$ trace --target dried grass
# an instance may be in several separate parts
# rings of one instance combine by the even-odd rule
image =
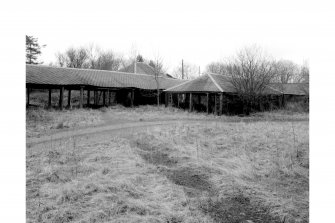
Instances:
[[[40,144],[27,149],[27,222],[179,222],[242,222],[248,220],[255,222],[289,222],[308,222],[309,200],[309,154],[308,121],[285,121],[284,114],[281,122],[262,121],[250,122],[239,121],[233,122],[178,124],[174,126],[152,128],[143,133],[131,133],[125,138],[116,138],[111,135],[98,143],[88,143],[90,139],[69,139],[58,143]]]

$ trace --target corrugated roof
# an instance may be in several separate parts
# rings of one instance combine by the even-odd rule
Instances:
[[[285,94],[290,95],[307,95],[309,92],[309,83],[288,83],[284,84],[280,83],[271,83],[270,86],[281,91]]]
[[[190,81],[181,84],[167,89],[164,91],[171,92],[217,92],[236,93],[236,91],[233,85],[230,81],[230,77],[226,75],[210,73],[207,73],[203,75],[202,76]],[[281,94],[281,91],[270,86],[267,86],[264,92],[264,93],[269,94]]]
[[[136,73],[139,74],[145,74],[155,76],[154,68],[144,62],[137,62],[136,65]],[[134,65],[135,63],[130,64],[130,65],[119,70],[121,72],[134,73]],[[162,73],[161,73],[158,75],[163,77],[170,78],[173,76],[169,75]]]
[[[61,85],[89,85],[99,87],[128,88],[137,88],[151,90],[156,89],[156,82],[153,76],[149,75],[128,73],[122,72],[110,71],[87,69],[68,68],[44,66],[38,65],[32,65],[26,64],[26,83],[29,84]],[[166,89],[181,83],[185,81],[184,80],[159,77],[159,89]]]

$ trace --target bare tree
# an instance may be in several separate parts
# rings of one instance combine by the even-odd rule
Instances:
[[[287,60],[281,60],[277,62],[274,65],[276,75],[274,78],[273,82],[285,83],[289,83],[293,82],[298,78],[299,74],[299,66],[291,61]]]
[[[223,62],[213,62],[209,64],[206,67],[206,71],[212,73],[221,74],[225,75],[228,74],[227,67],[227,63]]]
[[[176,78],[185,79],[193,79],[197,77],[198,69],[195,65],[185,62],[183,64],[183,68],[181,64],[178,67],[177,66],[173,72],[173,74]],[[182,76],[182,71],[185,74],[183,75]]]
[[[104,70],[114,70],[114,71],[119,69],[122,63],[123,58],[115,53],[111,50],[104,51],[98,46],[92,43],[87,47],[74,48],[72,47],[66,50],[65,53],[57,53],[56,56],[58,65],[62,67],[84,68]]]
[[[306,59],[301,67],[299,78],[299,80],[297,81],[304,83],[309,83],[309,65],[307,60]]]
[[[56,54],[57,62],[60,66],[64,66],[74,68],[87,68],[88,66],[88,58],[89,58],[87,50],[83,47],[76,49],[72,47],[65,51],[65,53],[58,53]]]
[[[308,61],[305,60],[303,63],[303,65],[301,67],[299,76],[297,82],[301,83],[300,87],[302,91],[306,94],[307,97],[309,97],[309,66]]]
[[[56,61],[57,59],[56,64],[57,64],[61,67],[66,67],[68,63],[67,61],[68,59],[65,54],[63,54],[59,52],[55,54],[56,58]]]
[[[248,116],[250,114],[251,106],[259,96],[263,95],[266,88],[275,75],[274,62],[267,56],[264,53],[260,48],[256,46],[247,47],[238,52],[236,56],[231,59],[228,65],[228,71],[231,77],[231,82],[238,94],[241,98],[245,107],[245,112]]]
[[[156,82],[156,88],[157,106],[161,105],[160,104],[160,90],[159,79],[165,71],[165,69],[163,65],[163,59],[158,55],[160,54],[156,54],[155,58],[152,62],[154,74],[154,78]]]
[[[96,63],[97,60],[102,51],[102,49],[97,45],[93,43],[90,43],[87,48],[88,55],[89,59],[89,66],[91,69],[95,69]]]

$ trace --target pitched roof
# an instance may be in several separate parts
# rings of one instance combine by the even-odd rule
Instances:
[[[216,85],[215,85],[210,77],[206,74],[203,75],[193,80],[190,80],[188,81],[172,87],[164,91],[175,92],[220,92],[220,88],[219,90]]]
[[[288,83],[284,84],[280,83],[271,83],[270,86],[281,91],[285,94],[290,95],[307,95],[309,92],[309,83]]]
[[[139,74],[145,74],[154,76],[155,75],[154,68],[144,62],[137,62],[136,65],[136,73]],[[133,63],[129,65],[128,66],[123,68],[119,70],[121,72],[134,73],[134,64],[136,63]],[[170,78],[173,76],[166,74],[162,73],[158,75],[160,76]]]
[[[236,93],[236,90],[233,85],[230,81],[230,77],[226,75],[210,73],[206,73],[201,76],[193,80],[179,84],[179,85],[167,89],[164,91],[171,92],[217,92]],[[266,87],[264,92],[267,94],[279,94],[282,92],[269,86],[267,87]]]
[[[141,74],[127,73],[121,72],[100,70],[86,69],[68,68],[44,66],[38,65],[34,65],[26,64],[26,83],[29,84],[58,85],[87,85],[99,87],[122,88],[137,88],[151,90],[156,89],[156,82],[153,76],[149,75]],[[184,80],[159,77],[159,89],[166,89],[173,86],[184,82]]]

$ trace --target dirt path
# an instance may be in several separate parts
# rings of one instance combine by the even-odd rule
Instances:
[[[53,142],[66,139],[73,138],[84,138],[86,139],[91,138],[101,139],[104,137],[109,137],[115,135],[127,135],[136,131],[144,131],[148,128],[156,126],[166,126],[178,124],[199,123],[203,123],[205,122],[209,124],[217,122],[244,122],[271,121],[269,122],[284,121],[282,120],[265,120],[261,118],[234,118],[226,120],[214,119],[196,119],[192,118],[184,119],[154,120],[135,121],[117,120],[112,120],[108,117],[103,117],[104,122],[97,126],[89,126],[72,129],[64,130],[52,133],[42,136],[38,138],[37,137],[27,138],[26,141],[27,148],[38,144],[54,141]],[[287,121],[307,121],[304,119],[300,120],[296,119],[294,120],[284,120]]]
[[[159,126],[174,125],[179,123],[183,124],[184,123],[194,123],[203,121],[201,120],[189,120],[185,121],[181,120],[167,120],[165,121],[148,121],[132,122],[116,124],[103,125],[95,127],[95,126],[78,129],[67,130],[51,134],[52,135],[43,136],[39,138],[28,138],[26,142],[27,146],[30,147],[34,145],[51,141],[55,141],[72,138],[73,137],[84,137],[88,138],[95,137],[100,134],[104,133],[108,133],[110,135],[121,135],[130,134],[136,131],[145,131],[148,127]]]

